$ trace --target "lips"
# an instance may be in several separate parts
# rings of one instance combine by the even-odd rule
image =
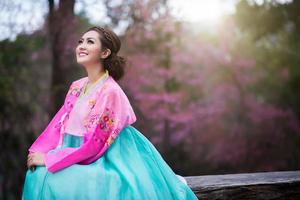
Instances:
[[[80,57],[88,55],[88,53],[84,52],[79,52],[78,54]]]

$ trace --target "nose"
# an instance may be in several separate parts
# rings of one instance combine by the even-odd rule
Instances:
[[[81,50],[85,49],[85,45],[86,44],[82,43],[78,45],[78,49]]]
[[[77,54],[81,51],[85,51],[86,50],[85,45],[81,43],[81,44],[78,45],[76,49],[76,54]]]
[[[86,51],[86,49],[84,45],[80,44],[81,45],[78,45],[76,49],[76,53],[79,53],[81,51]]]
[[[81,46],[79,46],[79,50],[85,50],[85,47]]]

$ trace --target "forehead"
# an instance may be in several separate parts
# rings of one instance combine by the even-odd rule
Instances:
[[[90,37],[93,38],[98,39],[99,35],[99,33],[93,30],[91,30],[87,32],[82,35],[82,38],[86,38]]]

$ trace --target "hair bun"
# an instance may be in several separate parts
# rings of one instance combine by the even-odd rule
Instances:
[[[125,58],[120,56],[113,52],[108,58],[104,60],[104,68],[108,70],[110,75],[116,80],[118,80],[122,78],[124,74],[126,64],[126,60]]]

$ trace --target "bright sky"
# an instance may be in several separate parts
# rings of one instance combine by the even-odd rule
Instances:
[[[196,22],[203,26],[212,26],[216,24],[221,20],[223,15],[231,14],[235,12],[235,4],[238,0],[169,0],[169,4],[172,9],[172,12],[175,17],[181,20],[194,23]],[[22,30],[28,33],[32,32],[34,29],[38,29],[44,22],[44,16],[47,12],[47,4],[45,4],[45,1],[36,1],[40,3],[33,4],[26,1],[19,0],[9,1],[4,1],[0,1],[1,8],[5,8],[5,4],[8,4],[8,2],[14,2],[15,6],[20,6],[23,11],[25,10],[22,15],[15,16],[11,16],[11,13],[5,12],[0,12],[0,40],[7,38],[14,39]],[[105,7],[100,3],[89,7],[87,11],[87,15],[90,19],[92,23],[99,24],[105,22],[107,19],[107,17],[103,15],[105,12]],[[75,5],[75,12],[78,13],[84,6],[81,1],[77,1]],[[13,31],[7,27],[7,22],[12,20],[13,19],[14,24],[19,24],[19,26],[14,26]],[[126,23],[120,26],[120,30],[115,30],[117,33],[122,31],[123,27],[126,27]],[[277,0],[283,3],[289,2],[293,0]],[[254,0],[258,3],[264,0]],[[57,3],[57,0],[54,1]]]
[[[194,23],[195,22],[206,28],[209,27],[213,27],[223,18],[221,17],[225,15],[234,13],[235,9],[235,4],[237,0],[169,0],[169,6],[171,7],[173,16],[181,20]],[[87,15],[91,20],[92,23],[98,24],[107,20],[105,16],[98,13],[101,13],[105,13],[105,9],[103,5],[99,4],[89,8]],[[120,34],[127,25],[125,21],[119,28],[114,31]],[[75,8],[79,10],[83,7],[82,6],[79,1]],[[103,11],[104,12],[99,12],[99,10]]]
[[[235,12],[234,11],[235,0],[170,0],[169,5],[172,7],[174,16],[179,19],[191,22],[198,22],[204,25],[210,24],[211,25],[217,23],[221,19],[222,15],[227,14]],[[47,11],[47,5],[39,1],[38,0],[39,4],[35,4],[32,8],[32,2],[24,3],[27,1],[17,0],[13,1],[15,5],[21,5],[22,10],[28,11],[30,12],[23,12],[22,16],[20,15],[14,17],[15,24],[19,24],[21,26],[14,26],[13,32],[5,27],[6,22],[12,19],[10,13],[0,12],[0,24],[1,22],[0,40],[7,38],[14,39],[22,30],[28,33],[32,32],[34,29],[38,29],[44,22],[44,16]],[[100,3],[88,8],[87,15],[90,19],[92,23],[98,24],[107,20],[106,16],[102,15],[105,13],[105,7]],[[75,5],[75,12],[79,12],[83,8],[84,4],[79,1]],[[116,30],[116,32],[122,32],[122,30],[127,24],[121,24],[120,30]],[[34,10],[31,12],[28,10]],[[57,0],[54,1],[57,3]],[[8,1],[4,1],[7,3]]]
[[[174,16],[185,21],[194,22],[198,22],[210,24],[212,23],[214,24],[218,22],[222,17],[223,15],[230,14],[234,13],[235,9],[235,4],[236,0],[170,0],[170,6],[172,7],[173,13]]]

